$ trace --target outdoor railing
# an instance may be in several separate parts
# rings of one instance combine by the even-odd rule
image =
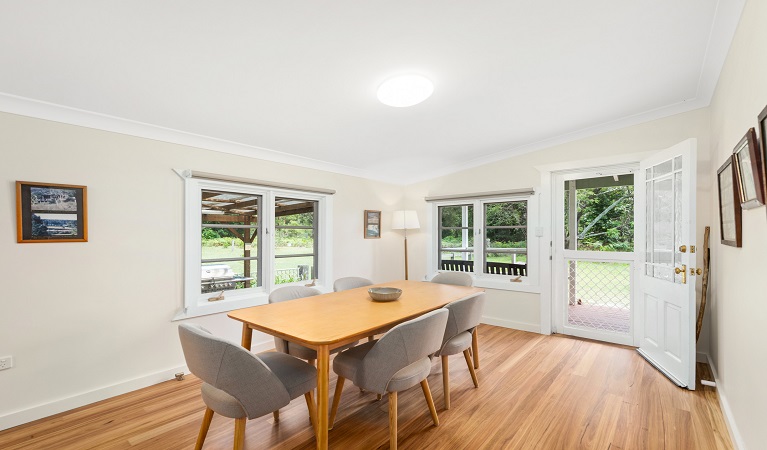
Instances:
[[[502,275],[527,276],[527,264],[520,264],[493,262],[487,262],[485,266],[485,273]],[[445,270],[461,272],[474,272],[474,261],[454,260],[441,260],[441,270]]]

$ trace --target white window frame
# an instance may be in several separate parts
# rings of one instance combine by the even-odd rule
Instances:
[[[268,295],[276,286],[274,282],[275,266],[275,210],[274,206],[276,197],[284,197],[317,201],[317,252],[317,272],[316,287],[324,292],[332,283],[332,195],[296,190],[225,181],[188,177],[185,181],[185,253],[184,262],[184,306],[174,320],[219,313],[268,303]],[[224,300],[211,302],[207,299],[216,295],[212,293],[200,293],[201,273],[201,194],[203,190],[211,190],[259,195],[262,197],[261,216],[258,223],[261,256],[262,286],[228,291],[224,292]],[[280,284],[279,287],[294,285],[307,284],[307,280],[297,282]]]
[[[539,281],[540,277],[540,236],[544,230],[539,226],[539,193],[531,195],[512,195],[492,197],[472,198],[461,198],[429,202],[430,211],[427,217],[427,226],[430,236],[427,243],[427,257],[428,279],[441,272],[438,239],[440,239],[439,222],[439,207],[446,206],[473,205],[474,214],[474,251],[475,271],[469,274],[474,278],[474,286],[493,289],[534,293],[540,293]],[[528,276],[522,276],[520,282],[511,282],[517,276],[488,274],[483,272],[484,252],[484,212],[485,204],[503,202],[514,202],[517,201],[527,201],[527,264]]]

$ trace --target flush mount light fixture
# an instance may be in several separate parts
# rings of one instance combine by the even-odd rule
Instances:
[[[394,107],[407,107],[415,105],[422,102],[431,96],[434,88],[432,82],[428,79],[419,75],[403,75],[388,79],[379,86],[377,93],[377,97],[383,104]]]

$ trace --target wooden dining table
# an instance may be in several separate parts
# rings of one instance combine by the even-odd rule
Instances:
[[[373,335],[383,333],[398,324],[444,306],[451,302],[483,292],[481,288],[448,285],[426,282],[402,280],[379,284],[373,286],[400,288],[403,292],[399,300],[388,302],[377,302],[372,300],[367,291],[370,286],[237,310],[230,312],[229,317],[243,323],[242,346],[250,351],[253,329],[317,350],[317,423],[316,432],[317,448],[323,450],[328,449],[329,357],[331,350]],[[479,366],[475,339],[474,352],[475,366]]]

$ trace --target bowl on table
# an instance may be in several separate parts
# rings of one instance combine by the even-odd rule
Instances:
[[[375,287],[373,288],[369,288],[368,292],[370,296],[374,301],[385,302],[397,300],[402,294],[402,290],[397,288],[387,287]]]

